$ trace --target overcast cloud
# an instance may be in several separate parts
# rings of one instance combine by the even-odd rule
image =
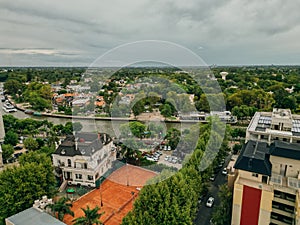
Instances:
[[[76,66],[89,65],[99,56],[118,45],[141,40],[156,40],[171,41],[188,48],[197,54],[208,64],[300,64],[300,26],[300,1],[266,0],[158,0],[91,0],[87,1],[75,0],[32,0],[28,1],[14,0],[0,0],[0,65],[7,66],[50,66]]]

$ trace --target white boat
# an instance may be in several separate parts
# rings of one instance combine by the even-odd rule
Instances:
[[[10,103],[11,102],[5,101],[5,103],[3,105],[3,110],[8,113],[15,112],[18,110]]]

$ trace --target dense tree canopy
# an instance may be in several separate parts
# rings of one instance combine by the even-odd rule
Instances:
[[[4,225],[4,219],[10,216],[28,208],[33,204],[34,200],[39,199],[44,195],[52,197],[54,193],[55,178],[54,177],[51,159],[44,154],[40,154],[35,152],[31,152],[20,157],[20,166],[6,169],[0,173],[0,224]]]

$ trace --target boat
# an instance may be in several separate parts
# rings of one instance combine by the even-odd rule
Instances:
[[[10,102],[6,100],[4,104],[3,105],[3,110],[8,113],[14,112],[18,111],[17,110]]]
[[[43,115],[39,112],[33,112],[33,115],[36,116],[40,116]]]
[[[30,110],[28,110],[28,109],[24,111],[25,114],[29,114],[30,115],[34,114],[34,111]]]

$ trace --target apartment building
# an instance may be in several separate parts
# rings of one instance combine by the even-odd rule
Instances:
[[[286,225],[291,224],[300,225],[300,145],[299,141],[300,132],[298,126],[299,116],[291,114],[290,110],[282,109],[274,109],[272,113],[259,112],[254,115],[248,127],[247,132],[246,142],[240,154],[235,163],[236,177],[234,184],[233,204],[232,213],[232,225],[264,225],[268,224],[273,225]]]
[[[274,108],[272,112],[256,112],[249,125],[247,129],[246,136],[246,142],[249,140],[256,140],[266,142],[270,145],[273,141],[277,140],[281,140],[285,142],[296,143],[300,143],[300,115],[291,114],[291,111],[288,109],[280,109]]]
[[[112,163],[116,158],[116,153],[112,139],[108,134],[84,133],[83,132],[75,135],[67,136],[65,140],[61,143],[52,155],[53,161],[57,176],[60,176],[63,181],[67,181],[70,184],[97,187],[100,183],[100,179],[107,170],[112,167]]]

